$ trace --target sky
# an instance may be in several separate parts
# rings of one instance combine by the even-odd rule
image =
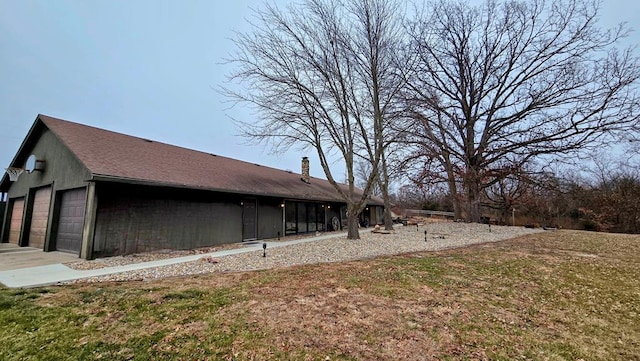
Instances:
[[[8,167],[36,117],[40,113],[118,132],[286,170],[299,171],[301,156],[310,156],[312,176],[326,178],[313,151],[294,149],[282,155],[271,154],[264,145],[250,145],[240,134],[231,119],[251,120],[256,117],[244,107],[229,108],[230,103],[215,89],[225,83],[226,76],[232,69],[223,59],[235,50],[232,39],[235,31],[248,31],[252,8],[264,6],[263,0],[236,0],[230,1],[200,0],[0,0],[0,166]],[[640,45],[640,0],[604,0],[602,4],[601,21],[607,28],[625,20],[634,31],[625,45]],[[290,0],[270,0],[281,7],[289,4]]]

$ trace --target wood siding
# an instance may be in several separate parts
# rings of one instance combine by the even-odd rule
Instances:
[[[31,217],[31,222],[29,236],[29,247],[42,248],[44,247],[45,239],[49,217],[49,213],[51,197],[51,187],[47,187],[36,190],[33,202],[33,207]]]
[[[243,203],[243,214],[242,218],[243,230],[243,235],[242,240],[244,241],[257,239],[257,203],[256,199],[244,199],[242,203]]]
[[[18,158],[18,163],[23,165],[30,154],[35,154],[38,158],[46,161],[44,170],[30,173],[25,172],[20,175],[18,181],[11,183],[8,193],[10,198],[22,197],[26,195],[30,189],[38,188],[54,184],[55,190],[71,189],[86,186],[86,180],[90,179],[91,175],[88,171],[69,150],[50,130],[40,130],[41,134],[37,142],[29,147],[25,146]]]
[[[35,189],[40,189],[44,187],[52,187],[53,192],[86,186],[91,174],[71,151],[61,142],[57,136],[43,126],[36,126],[29,138],[25,140],[24,146],[16,156],[16,165],[20,166],[24,165],[29,155],[33,154],[46,161],[44,171],[25,172],[21,174],[16,182],[11,182],[7,193],[10,199],[23,199]],[[26,210],[26,222],[22,218],[22,211],[19,212],[20,219],[15,218],[19,214],[13,214],[13,227],[12,220],[5,214],[4,228],[2,232],[2,241],[17,241],[20,237],[22,223],[29,223],[45,214],[33,215],[35,203],[29,202],[34,207]],[[27,227],[24,233],[24,242],[32,236],[31,231],[32,227]],[[40,235],[36,235],[36,241],[29,240],[29,244],[41,247]],[[45,243],[54,236],[55,232],[45,233]],[[47,214],[47,219],[52,220],[58,217],[55,210],[52,214]],[[50,231],[56,223],[48,221],[50,223],[47,227]],[[51,209],[60,208],[55,204]],[[18,229],[17,220],[21,225]],[[23,210],[26,205],[22,204]],[[36,233],[41,232],[37,229]]]
[[[258,239],[264,239],[275,238],[279,235],[284,237],[283,224],[283,208],[279,207],[283,203],[280,199],[260,198],[258,201]]]
[[[23,197],[12,201],[12,207],[10,223],[9,238],[9,243],[18,244],[20,239],[20,235],[22,227],[23,214],[24,210],[24,206],[25,202]]]
[[[93,256],[100,257],[122,255],[161,249],[187,249],[239,242],[242,240],[242,197],[210,192],[203,192],[155,187],[140,187],[121,184],[97,184],[98,201]]]

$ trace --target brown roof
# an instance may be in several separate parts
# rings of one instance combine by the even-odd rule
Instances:
[[[193,150],[63,120],[43,115],[37,116],[76,156],[92,174],[94,180],[106,180],[200,189],[255,195],[265,195],[285,198],[330,201],[342,201],[335,189],[327,180],[311,177],[309,185],[302,181],[300,174],[259,165],[208,153]],[[370,203],[381,204],[380,199],[374,198]]]

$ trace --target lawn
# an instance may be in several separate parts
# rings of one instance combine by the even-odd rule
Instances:
[[[0,360],[10,360],[442,360],[640,360],[640,236],[566,231],[540,233],[507,241],[433,253],[423,253],[336,264],[321,264],[255,272],[211,275],[146,282],[93,284],[27,289],[0,289]]]

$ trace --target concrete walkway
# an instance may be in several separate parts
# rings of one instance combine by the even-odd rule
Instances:
[[[51,264],[47,264],[39,266],[10,269],[0,271],[0,283],[10,288],[21,288],[45,286],[78,279],[100,276],[136,270],[193,261],[210,256],[216,258],[248,252],[261,251],[263,242],[267,244],[267,256],[270,249],[333,238],[346,236],[346,233],[332,233],[324,235],[288,241],[266,242],[260,241],[248,243],[245,247],[223,251],[179,257],[126,265],[89,270],[74,270],[62,264],[62,262],[70,262],[79,259],[75,256],[68,254],[56,255],[64,258],[69,257],[69,259]],[[28,251],[35,251],[45,255],[53,253],[32,249]]]

